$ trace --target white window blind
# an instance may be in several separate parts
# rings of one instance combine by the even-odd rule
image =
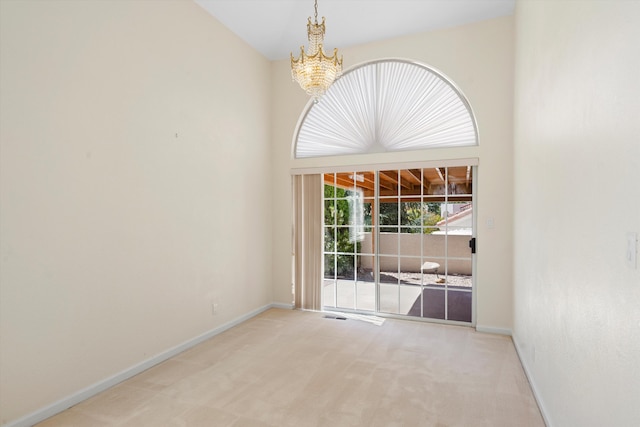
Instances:
[[[455,85],[439,72],[424,65],[405,60],[388,59],[370,62],[348,70],[339,80],[334,83],[318,103],[310,104],[297,128],[295,136],[295,157],[299,158],[450,147],[477,146],[477,128],[472,111],[465,97]]]

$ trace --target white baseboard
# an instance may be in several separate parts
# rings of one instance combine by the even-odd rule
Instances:
[[[497,328],[488,326],[480,325],[476,325],[476,331],[484,333],[496,334],[501,335],[512,336],[512,331],[509,329],[501,328]]]
[[[294,305],[292,304],[280,303],[273,303],[268,307],[270,308],[289,309],[293,309],[294,307]]]
[[[274,303],[259,308],[215,328],[209,331],[146,360],[106,379],[85,388],[52,404],[37,410],[32,413],[2,426],[4,427],[30,427],[71,407],[152,367],[173,357],[265,311],[271,308],[293,308],[291,304]]]
[[[514,344],[515,349],[524,371],[539,409],[542,416],[544,422],[547,427],[553,427],[551,422],[535,383],[531,375],[530,370],[524,357],[520,346],[516,338],[512,335],[512,340]]]

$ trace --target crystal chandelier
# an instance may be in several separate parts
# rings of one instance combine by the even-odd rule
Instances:
[[[315,0],[315,10],[314,23],[311,22],[311,17],[309,17],[307,26],[308,32],[309,48],[306,54],[303,45],[300,49],[300,57],[295,60],[291,52],[291,58],[292,78],[299,83],[306,93],[314,97],[315,103],[325,93],[328,88],[342,73],[342,65],[343,61],[342,57],[338,58],[337,47],[334,51],[332,56],[327,56],[323,50],[323,45],[325,30],[325,19],[323,16],[321,25],[318,23],[317,0]]]

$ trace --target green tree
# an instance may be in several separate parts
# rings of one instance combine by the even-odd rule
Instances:
[[[430,212],[438,216],[441,216],[441,204],[436,202],[428,202],[427,204],[426,202],[427,210]]]
[[[386,225],[403,227],[401,232],[416,233],[420,232],[420,226],[424,226],[431,227],[423,229],[423,234],[430,234],[439,229],[433,226],[443,219],[440,215],[440,205],[437,203],[405,202],[400,204],[400,210],[397,202],[380,203],[380,223],[383,228]]]
[[[348,254],[353,254],[360,251],[360,242],[353,239],[353,232],[349,229],[354,224],[350,224],[351,214],[351,205],[355,198],[353,193],[343,189],[325,184],[324,189],[325,198],[331,198],[335,196],[336,200],[329,199],[330,203],[325,204],[324,220],[325,228],[325,241],[324,239],[325,252],[329,252],[325,255],[325,276],[353,277],[354,265],[353,256],[343,255],[339,253]]]

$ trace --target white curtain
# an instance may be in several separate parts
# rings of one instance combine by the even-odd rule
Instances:
[[[312,310],[321,310],[321,301],[323,238],[323,209],[322,205],[323,195],[322,175],[318,174],[293,176],[293,240],[292,244],[293,252],[293,275],[294,303],[296,308]]]

